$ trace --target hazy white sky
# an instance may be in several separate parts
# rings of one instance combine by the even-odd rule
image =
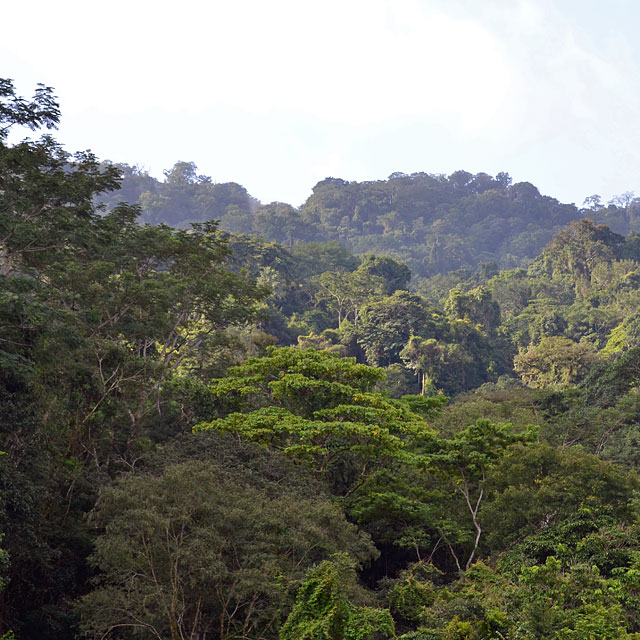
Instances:
[[[101,158],[141,165],[158,177],[178,160],[192,161],[216,182],[237,181],[263,202],[277,200],[302,204],[316,182],[328,176],[354,180],[381,179],[396,171],[446,173],[461,169],[492,174],[507,170],[516,181],[532,181],[543,193],[580,205],[585,197],[597,192],[605,199],[627,190],[640,191],[640,3],[635,0],[410,0],[165,0],[112,0],[102,3],[79,0],[24,0],[3,5],[0,44],[0,77],[12,77],[21,93],[30,95],[38,81],[55,87],[64,116],[57,137],[70,151],[90,148]]]

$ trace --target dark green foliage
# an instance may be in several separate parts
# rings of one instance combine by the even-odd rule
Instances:
[[[451,321],[460,320],[465,320],[475,325],[481,325],[485,333],[494,333],[500,322],[500,307],[492,298],[492,293],[482,286],[464,293],[459,289],[451,290],[444,306],[445,312]]]
[[[514,369],[528,386],[535,388],[545,387],[563,389],[582,381],[597,361],[597,356],[594,348],[588,343],[577,343],[567,338],[556,336],[542,338],[538,345],[518,354],[514,360]]]
[[[198,632],[222,639],[236,637],[273,638],[306,568],[337,551],[348,550],[359,563],[369,560],[374,553],[368,541],[343,519],[338,509],[322,496],[300,487],[299,481],[289,482],[287,474],[274,468],[273,455],[258,454],[259,463],[249,458],[255,455],[250,446],[218,439],[226,456],[204,440],[213,456],[204,460],[165,465],[160,474],[122,477],[114,488],[102,492],[91,522],[103,532],[97,540],[92,562],[100,571],[97,587],[84,598],[80,608],[85,631],[92,637],[103,637],[118,629],[118,637],[138,637],[140,628],[150,637],[182,638]]]
[[[389,256],[368,254],[365,254],[361,259],[359,270],[370,275],[383,278],[384,282],[384,291],[388,296],[399,290],[406,290],[411,278],[411,271],[405,264],[394,259]]]
[[[4,142],[11,128],[16,125],[26,127],[34,131],[45,126],[47,129],[56,128],[60,117],[59,105],[51,87],[38,84],[32,100],[30,101],[21,96],[16,95],[12,80],[3,77],[0,81],[0,139]]]
[[[382,298],[365,306],[358,324],[352,331],[352,335],[364,352],[368,363],[373,366],[386,366],[400,361],[400,353],[413,334],[428,337],[442,335],[440,318],[431,310],[427,308],[419,297],[404,291],[397,291],[391,296]]]
[[[594,508],[580,507],[577,512],[527,537],[502,556],[499,563],[502,570],[519,572],[522,566],[528,566],[545,563],[548,558],[552,556],[562,561],[564,567],[579,562],[597,566],[600,573],[606,577],[611,577],[617,569],[630,567],[638,559],[637,536],[637,525],[615,519],[610,508]]]
[[[583,383],[585,394],[584,401],[587,405],[596,403],[603,408],[611,407],[632,388],[637,386],[640,381],[640,347],[634,347],[608,362],[604,362],[593,369]]]
[[[222,228],[235,233],[250,233],[290,246],[306,242],[337,241],[361,254],[388,254],[407,264],[416,275],[428,276],[461,268],[483,267],[495,262],[506,268],[528,264],[551,239],[554,233],[586,213],[605,224],[614,223],[617,231],[625,233],[638,226],[634,208],[614,205],[602,210],[582,210],[542,195],[529,183],[512,184],[498,175],[494,178],[481,172],[475,176],[461,170],[448,176],[422,173],[393,175],[387,180],[360,183],[331,178],[319,182],[306,202],[298,209],[283,203],[260,206],[240,186],[233,183],[213,185],[208,177],[198,176],[194,163],[179,162],[168,172],[166,182],[151,181],[144,173],[124,165],[125,176],[124,189],[129,201],[142,205],[144,221],[184,226],[189,222],[220,219]],[[630,244],[621,254],[637,256]]]
[[[409,407],[411,411],[420,415],[426,419],[432,418],[438,414],[442,408],[448,404],[449,398],[441,394],[435,396],[403,395],[400,400]]]
[[[617,519],[629,521],[634,512],[633,497],[638,485],[638,477],[577,448],[560,449],[545,443],[540,443],[510,452],[487,478],[488,500],[482,512],[482,521],[490,532],[486,540],[492,550],[501,551],[524,536],[551,525],[571,516],[582,506],[595,509],[600,505],[609,505]]]
[[[329,271],[336,271],[340,270],[353,271],[358,267],[358,259],[348,250],[344,248],[338,243],[334,242],[321,242],[299,243],[290,248],[290,253],[297,261],[296,269],[299,277],[311,277]]]
[[[549,277],[561,279],[569,276],[578,287],[589,282],[594,268],[596,264],[610,261],[619,255],[618,247],[623,243],[623,237],[614,233],[604,225],[596,226],[592,220],[584,219],[572,223],[565,229],[557,233],[541,254],[529,267],[529,274],[538,276],[544,274]]]
[[[92,539],[82,515],[93,506],[97,492],[115,473],[134,466],[139,455],[154,443],[190,426],[189,416],[197,407],[179,413],[177,387],[169,383],[188,371],[194,378],[215,367],[229,341],[224,332],[231,325],[243,324],[255,316],[255,302],[267,292],[244,276],[232,273],[223,266],[229,252],[212,224],[188,232],[137,225],[138,209],[119,205],[104,215],[94,205],[95,196],[118,187],[119,168],[100,165],[89,152],[70,156],[49,136],[7,145],[6,134],[11,126],[50,127],[57,123],[57,107],[49,89],[39,88],[32,103],[15,96],[10,82],[2,81],[2,133],[0,140],[0,402],[2,451],[0,474],[0,527],[10,559],[7,587],[0,600],[0,631],[12,626],[22,638],[66,638],[76,634],[72,601],[87,590],[87,559]]]

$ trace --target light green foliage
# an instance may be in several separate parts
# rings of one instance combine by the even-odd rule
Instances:
[[[542,339],[539,344],[519,353],[514,360],[514,368],[526,384],[534,388],[545,387],[552,387],[563,389],[581,381],[589,372],[598,359],[594,348],[589,343],[577,343],[567,338],[559,337],[548,337]]]
[[[356,577],[353,564],[345,554],[334,556],[331,561],[326,561],[310,570],[297,595],[295,604],[280,632],[279,640],[383,640],[387,638],[395,638],[394,623],[388,610],[359,606],[350,601],[353,594],[357,596]]]
[[[233,410],[245,410],[273,404],[279,405],[305,417],[311,417],[314,411],[327,407],[327,400],[333,405],[353,398],[353,392],[366,393],[371,391],[375,385],[384,375],[381,370],[357,363],[355,358],[341,358],[337,355],[311,349],[302,350],[290,347],[269,349],[267,356],[248,359],[244,364],[229,369],[227,376],[213,381],[211,391],[223,401],[226,412]],[[306,392],[305,384],[318,395]]]
[[[435,601],[436,595],[435,585],[430,581],[430,568],[434,574],[434,568],[429,564],[418,562],[407,569],[392,585],[388,593],[390,608],[395,619],[401,622],[403,626],[413,626],[418,625]]]
[[[617,580],[607,580],[601,577],[597,568],[582,564],[574,564],[566,571],[559,560],[550,555],[544,565],[524,568],[520,577],[520,588],[513,598],[522,612],[522,619],[518,625],[519,637],[532,640],[543,637],[555,640],[589,640],[597,638],[604,640],[618,640],[640,638],[639,633],[628,633],[628,624],[621,605],[624,598],[620,592]]]
[[[556,640],[600,640],[635,639],[640,637],[634,630],[636,623],[633,607],[627,607],[627,594],[624,586],[628,572],[621,573],[619,578],[603,578],[595,567],[579,563],[564,568],[559,560],[550,555],[545,563],[523,568],[516,576],[506,576],[481,563],[477,563],[459,580],[447,587],[433,590],[429,582],[422,582],[422,588],[432,591],[432,601],[428,607],[417,608],[420,620],[418,631],[400,637],[406,640],[412,639],[461,640],[538,640],[542,638]]]
[[[270,349],[266,357],[249,359],[244,365],[232,369],[226,378],[214,381],[212,392],[218,397],[227,416],[198,426],[199,430],[208,429],[236,433],[244,437],[281,450],[299,460],[305,461],[317,474],[329,478],[338,492],[353,491],[385,459],[405,456],[405,438],[410,435],[430,433],[425,423],[404,405],[370,390],[384,374],[379,370],[357,364],[353,358],[340,358],[337,354],[309,349],[280,348]]]
[[[581,506],[573,513],[558,515],[559,521],[548,524],[525,538],[500,556],[498,566],[504,574],[518,574],[522,567],[544,564],[549,557],[553,556],[561,562],[564,569],[573,564],[578,563],[596,567],[603,576],[609,578],[634,566],[640,558],[640,551],[638,547],[637,524],[631,522],[628,514],[615,514],[612,508],[598,504],[593,508]]]
[[[507,599],[511,589],[509,582],[487,565],[478,561],[461,578],[445,587],[437,587],[437,576],[428,577],[424,571],[418,572],[417,577],[403,576],[390,591],[390,596],[395,600],[398,594],[408,589],[414,596],[415,604],[412,608],[413,627],[418,627],[416,634],[408,633],[400,637],[405,640],[482,640],[510,638],[516,639],[518,635],[512,635],[514,628],[512,616],[507,603]]]

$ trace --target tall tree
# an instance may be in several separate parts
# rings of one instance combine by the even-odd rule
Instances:
[[[227,377],[214,381],[212,391],[220,403],[220,413],[224,416],[197,426],[198,430],[214,430],[233,433],[279,450],[309,466],[318,476],[327,480],[335,493],[342,495],[352,495],[374,471],[388,459],[405,457],[406,439],[413,435],[431,433],[424,421],[400,402],[388,399],[372,389],[374,384],[385,376],[381,370],[356,363],[354,358],[340,358],[336,353],[287,347],[269,349],[266,357],[249,359],[244,365],[230,369]]]
[[[170,446],[163,450],[167,457],[188,458],[179,463],[165,464],[152,473],[122,476],[114,487],[104,490],[90,520],[100,531],[91,562],[100,570],[95,589],[82,600],[81,608],[84,629],[90,637],[149,638],[180,640],[201,637],[229,640],[237,638],[274,639],[307,569],[337,552],[344,552],[358,564],[369,561],[375,553],[370,542],[360,534],[310,479],[294,469],[280,456],[217,434],[197,434],[189,455]],[[206,460],[197,454],[199,447],[209,451]]]

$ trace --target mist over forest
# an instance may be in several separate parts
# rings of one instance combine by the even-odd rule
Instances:
[[[31,99],[20,96],[10,80],[0,80],[0,639],[299,640],[615,640],[640,638],[640,200],[629,190],[604,203],[595,193],[579,205],[562,203],[527,182],[514,183],[508,173],[395,173],[384,179],[358,183],[331,176],[317,183],[302,206],[258,202],[242,185],[201,175],[193,162],[177,161],[160,182],[135,165],[113,163],[87,152],[70,154],[54,139],[61,112],[51,88],[40,85]],[[10,143],[9,132],[22,126],[32,137]]]
[[[598,194],[587,197],[580,208],[540,193],[536,186],[528,182],[514,183],[508,173],[502,172],[493,177],[484,173],[474,174],[461,170],[448,175],[428,173],[394,173],[385,180],[358,182],[329,177],[317,183],[306,201],[298,208],[283,202],[262,204],[237,183],[215,183],[210,176],[199,175],[195,163],[180,161],[164,172],[165,181],[159,181],[137,166],[122,164],[115,165],[124,173],[121,189],[98,199],[111,208],[123,199],[141,207],[140,222],[187,229],[192,223],[215,219],[221,228],[232,233],[253,235],[288,246],[302,243],[335,241],[357,254],[370,252],[389,255],[406,263],[417,278],[462,268],[475,269],[484,262],[494,262],[502,269],[525,266],[542,251],[554,235],[573,221],[586,217],[623,235],[640,230],[640,200],[629,190],[604,203]]]

